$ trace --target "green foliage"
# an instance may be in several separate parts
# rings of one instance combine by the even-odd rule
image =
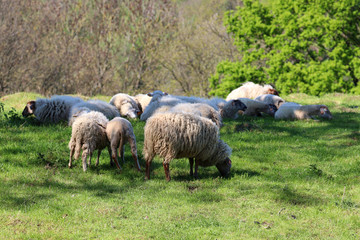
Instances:
[[[2,195],[0,199],[0,238],[5,239],[169,239],[210,239],[356,239],[359,234],[360,192],[359,183],[360,161],[359,157],[360,145],[360,96],[341,94],[329,94],[319,97],[302,94],[292,94],[283,98],[287,101],[294,101],[303,104],[327,104],[335,118],[330,121],[277,121],[270,117],[258,118],[242,117],[238,120],[226,120],[221,130],[221,137],[233,150],[231,175],[229,179],[220,178],[216,167],[199,168],[199,181],[190,177],[188,159],[178,159],[171,162],[170,167],[172,180],[166,183],[161,158],[156,157],[152,164],[151,180],[144,181],[144,159],[142,155],[145,121],[130,120],[134,128],[140,164],[143,170],[139,173],[135,170],[129,146],[125,144],[125,161],[121,173],[110,166],[107,150],[102,152],[99,166],[91,166],[84,174],[80,159],[75,161],[72,170],[67,167],[69,153],[68,144],[71,134],[71,128],[65,124],[39,124],[35,118],[22,118],[20,114],[24,104],[24,99],[31,99],[34,95],[21,93],[1,98],[6,115],[16,106],[16,114],[21,119],[15,121],[0,116],[0,191]],[[110,97],[100,96],[105,99]]]
[[[225,16],[224,21],[228,31],[233,36],[235,43],[242,58],[239,62],[224,61],[219,64],[215,73],[210,79],[211,90],[212,95],[226,96],[230,90],[237,88],[242,82],[251,81],[258,83],[273,83],[284,94],[300,92],[315,95],[320,95],[332,92],[350,92],[359,93],[360,45],[360,2],[351,0],[337,1],[275,0],[266,5],[254,0],[244,0],[244,7],[240,7],[235,11],[229,11]]]

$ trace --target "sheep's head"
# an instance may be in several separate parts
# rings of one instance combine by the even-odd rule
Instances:
[[[268,90],[268,94],[276,95],[279,96],[279,95],[278,91],[274,90],[276,89],[270,88]]]
[[[216,166],[220,173],[223,177],[228,177],[230,173],[231,166],[232,164],[230,158],[227,158],[223,161],[219,162]]]
[[[237,100],[232,100],[232,101],[231,105],[236,107],[238,111],[244,111],[248,108],[247,107],[241,100],[235,99]]]
[[[130,101],[126,99],[121,102],[120,113],[123,116],[125,116],[132,119],[136,118],[141,115],[142,112],[138,109],[138,105],[136,103],[134,104]]]
[[[36,102],[34,101],[29,101],[25,107],[22,113],[23,117],[26,117],[30,115],[34,114],[34,112],[36,108]]]
[[[329,119],[329,120],[332,119],[332,115],[328,108],[325,106],[321,106],[320,109],[320,115],[322,118]]]
[[[268,108],[266,109],[265,113],[269,114],[270,116],[274,116],[276,112],[278,109],[274,104],[268,104]]]

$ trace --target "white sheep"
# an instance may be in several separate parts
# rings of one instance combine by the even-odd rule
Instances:
[[[69,142],[70,156],[69,164],[68,165],[70,169],[72,166],[72,156],[76,159],[79,157],[81,149],[82,151],[82,161],[83,171],[87,171],[87,158],[89,157],[88,165],[91,165],[91,161],[92,155],[95,150],[98,150],[98,155],[96,165],[96,167],[99,163],[99,158],[102,150],[107,146],[109,153],[111,163],[111,151],[109,146],[109,142],[107,138],[106,131],[106,126],[109,120],[107,119],[105,115],[100,112],[92,111],[79,116],[76,118],[72,126],[72,133],[71,138]],[[119,164],[115,158],[115,162],[118,168],[121,169]]]
[[[268,94],[279,95],[277,91],[270,85],[267,84],[263,86],[252,82],[247,82],[243,84],[239,88],[235,89],[227,96],[226,100],[228,101],[232,99],[245,98],[255,99],[257,97],[264,94]]]
[[[243,113],[243,115],[254,116],[261,116],[261,113],[265,113],[268,114],[273,117],[277,109],[275,105],[271,104],[267,104],[263,102],[261,102],[247,98],[241,98],[237,99],[244,103],[247,107],[247,108]]]
[[[207,118],[211,120],[220,128],[222,125],[222,119],[220,113],[214,109],[214,108],[207,104],[201,103],[180,103],[182,104],[178,104],[170,109],[169,111],[172,112],[177,112],[190,113]]]
[[[285,100],[280,97],[276,95],[270,94],[264,94],[255,98],[256,101],[265,102],[263,103],[271,104],[275,105],[277,108],[278,109],[282,104],[286,102]]]
[[[133,97],[127,94],[123,93],[118,93],[112,97],[109,103],[115,106],[119,111],[121,116],[124,117],[133,118],[133,119],[138,117],[141,113],[137,103]]]
[[[37,98],[36,101],[29,101],[21,114],[25,117],[34,114],[39,121],[44,122],[56,123],[60,121],[67,121],[69,116],[71,107],[77,103],[84,102],[81,98],[77,97],[68,96],[62,95],[53,95],[50,99],[44,98]]]
[[[68,124],[70,127],[73,123],[76,117],[80,116],[82,114],[87,113],[91,111],[97,111],[102,113],[110,120],[116,117],[120,117],[120,113],[116,107],[106,102],[99,100],[90,100],[86,101],[80,102],[71,107],[70,112],[68,119]]]
[[[124,163],[124,146],[127,142],[130,144],[132,156],[134,160],[137,170],[140,171],[140,167],[138,159],[137,154],[136,140],[132,125],[126,118],[116,117],[107,123],[106,129],[106,133],[107,137],[110,142],[110,146],[112,154],[112,159],[116,162],[118,162],[117,149],[119,149],[119,154]]]
[[[292,120],[296,119],[300,120],[309,119],[314,119],[313,115],[314,116],[319,116],[326,119],[332,119],[332,115],[327,106],[325,105],[303,105],[303,106],[299,104],[291,102],[287,102],[283,104],[282,104],[275,114],[275,119],[287,119]]]
[[[163,165],[165,172],[166,180],[170,180],[169,164],[172,159],[186,158],[195,159],[195,172],[197,176],[197,166],[216,166],[222,176],[226,176],[230,173],[231,163],[229,157],[231,154],[231,148],[219,138],[219,128],[209,119],[186,113],[164,113],[162,114],[157,114],[148,119],[144,128],[144,144],[143,153],[146,164],[146,179],[150,179],[150,168],[153,158],[157,155],[163,158]]]

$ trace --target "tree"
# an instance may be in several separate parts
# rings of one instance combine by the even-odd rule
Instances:
[[[216,72],[210,79],[211,95],[225,96],[243,82],[252,81],[258,83],[274,83],[277,89],[284,94],[299,92],[316,95],[332,92],[352,92],[360,94],[360,10],[360,0],[326,1],[304,0],[275,0],[265,4],[252,0],[243,0],[243,7],[238,7],[236,11],[230,11],[226,13],[224,20],[227,30],[232,35],[242,59],[236,62],[224,61],[218,64]]]

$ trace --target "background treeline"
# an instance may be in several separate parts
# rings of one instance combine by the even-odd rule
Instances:
[[[77,94],[90,95],[103,94],[110,95],[120,92],[135,93],[158,89],[170,92],[206,96],[210,92],[208,78],[214,73],[217,63],[224,59],[235,60],[236,49],[223,24],[222,15],[226,10],[234,9],[240,2],[235,0],[187,0],[183,1],[155,0],[50,0],[0,0],[0,95],[21,91],[37,92],[45,95],[58,94]]]
[[[30,91],[48,95],[54,94],[111,95],[120,92],[134,94],[159,89],[175,94],[204,96],[215,95],[225,97],[230,91],[246,81],[275,84],[276,88],[283,94],[299,92],[315,95],[320,95],[331,92],[360,93],[360,0],[325,1],[301,0],[123,0],[0,0],[0,96],[20,91]]]

